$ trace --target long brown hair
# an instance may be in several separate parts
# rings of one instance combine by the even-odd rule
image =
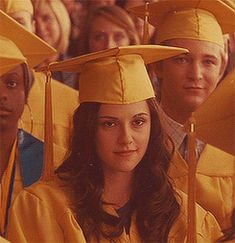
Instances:
[[[105,212],[103,208],[104,204],[102,200],[102,190],[104,186],[104,177],[100,162],[95,149],[95,137],[97,122],[97,118],[100,104],[96,103],[82,103],[76,111],[74,115],[74,130],[71,149],[69,157],[57,171],[61,178],[69,182],[76,197],[73,207],[75,211],[76,217],[82,229],[87,240],[89,241],[95,237],[99,240],[101,236],[110,240],[114,240],[123,233],[124,225],[122,220]],[[171,228],[179,214],[180,210],[179,202],[177,202],[175,192],[167,175],[172,152],[166,147],[167,139],[161,128],[157,110],[157,104],[156,99],[152,98],[147,100],[151,116],[151,134],[147,150],[143,158],[136,168],[134,174],[133,187],[133,191],[129,202],[131,210],[131,214],[135,213],[138,231],[142,240],[146,242],[166,242]]]

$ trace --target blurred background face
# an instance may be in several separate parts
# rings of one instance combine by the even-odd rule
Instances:
[[[13,18],[19,23],[23,26],[29,31],[33,33],[35,32],[35,24],[33,20],[33,16],[29,12],[25,11],[18,11],[16,12],[8,14]]]
[[[57,48],[59,42],[60,36],[60,32],[61,32],[59,24],[57,19],[55,15],[52,10],[48,4],[44,4],[46,5],[43,5],[43,9],[35,9],[36,32],[36,34],[44,40],[49,44],[55,48]]]
[[[213,91],[215,89],[223,74],[224,66],[222,61],[223,49],[216,44],[205,41],[186,39],[177,39],[173,40],[167,41],[167,45],[186,48],[189,50],[189,53],[179,55],[175,57],[162,61],[162,69],[161,78],[162,82],[161,87],[161,103],[164,109],[170,113],[176,111],[174,112],[180,113],[184,111],[191,112],[195,111],[208,97]]]
[[[119,46],[125,46],[130,44],[130,41],[126,31],[122,28],[114,23],[105,18],[101,16],[97,16],[94,20],[93,23],[94,23],[91,27],[89,35],[89,52],[93,52],[102,50]]]
[[[14,128],[17,129],[18,127],[18,121],[23,111],[25,102],[26,101],[25,92],[25,88],[23,68],[20,64],[19,66],[8,72],[0,77],[0,130],[5,130]]]

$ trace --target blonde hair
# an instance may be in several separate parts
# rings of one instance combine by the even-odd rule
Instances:
[[[33,15],[33,9],[32,2],[29,0],[22,0],[24,1],[16,0],[0,0],[0,9],[8,14],[20,11],[24,11],[28,12]]]
[[[35,12],[38,11],[43,11],[43,9],[46,4],[50,6],[52,12],[54,13],[60,28],[60,39],[57,46],[53,47],[55,48],[61,53],[65,53],[67,50],[69,45],[69,41],[71,28],[71,23],[69,15],[66,8],[61,0],[32,0],[34,7]]]

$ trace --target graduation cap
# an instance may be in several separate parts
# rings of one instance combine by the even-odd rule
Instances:
[[[28,31],[23,27],[16,21],[2,11],[0,9],[0,36],[2,36],[12,41],[17,47],[23,55],[27,60],[27,64],[28,64],[30,68],[32,68],[41,63],[46,59],[52,55],[56,53],[56,50],[44,41],[34,34]]]
[[[133,46],[118,47],[85,55],[56,63],[52,63],[47,67],[42,69],[53,71],[63,71],[78,72],[80,73],[79,82],[79,93],[80,103],[85,102],[97,102],[113,104],[126,104],[136,102],[147,99],[154,96],[154,92],[146,69],[145,64],[157,61],[177,55],[188,51],[185,49],[155,45],[131,45]]]
[[[154,91],[145,66],[146,64],[187,52],[186,49],[162,46],[154,45],[132,45],[134,46],[118,47],[81,56],[66,60],[65,61],[52,63],[47,66],[39,68],[37,71],[44,71],[47,75],[47,83],[50,83],[50,72],[57,71],[67,71],[80,73],[79,80],[79,102],[97,102],[113,104],[126,104],[138,102],[155,96]],[[51,178],[53,168],[52,159],[48,159],[46,162],[46,180]],[[50,106],[46,105],[47,117],[51,116],[50,115],[51,110]],[[52,126],[50,118],[47,123],[49,133]],[[50,146],[51,142],[47,145]]]
[[[0,76],[9,71],[20,64],[26,62],[26,59],[15,44],[10,40],[4,37],[5,36],[0,36],[0,63],[1,61],[0,70]]]
[[[235,157],[235,70],[233,70],[222,80],[218,86],[209,97],[194,113],[194,117],[196,121],[196,136],[203,141],[234,155]]]
[[[149,3],[148,8],[148,15],[149,23],[157,28],[157,43],[161,43],[167,40],[178,38],[185,38],[209,41],[217,44],[223,47],[223,34],[231,33],[235,32],[235,10],[229,5],[220,0],[207,1],[199,0],[161,0],[153,3]],[[146,9],[144,5],[132,8],[128,10],[140,18],[145,19]]]

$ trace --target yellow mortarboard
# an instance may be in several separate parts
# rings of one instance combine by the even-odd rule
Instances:
[[[222,80],[220,84],[204,103],[195,111],[194,115],[196,122],[196,136],[205,142],[209,143],[231,154],[235,155],[235,70],[234,70],[226,76],[224,80]]]
[[[0,36],[2,36],[12,41],[18,48],[23,55],[27,60],[27,64],[28,64],[30,68],[32,68],[44,61],[47,58],[56,53],[56,50],[49,45],[44,41],[38,37],[34,34],[28,31],[17,22],[9,16],[2,11],[0,9]],[[13,52],[10,49],[9,52]]]
[[[0,36],[0,64],[1,62],[0,69],[0,76],[9,71],[13,68],[22,63],[26,61],[26,59],[22,54],[16,45],[10,40],[2,36]]]
[[[227,4],[220,0],[206,1],[208,0],[161,0],[157,2],[149,4],[148,15],[150,24],[151,24],[157,27],[157,43],[161,43],[164,41],[177,38],[185,38],[209,41],[223,46],[223,34],[231,33],[235,32],[235,11]],[[130,9],[128,10],[144,20],[145,16],[145,5]]]
[[[8,14],[20,11],[26,11],[32,14],[33,16],[33,6],[31,2],[31,0],[1,0],[0,3],[0,9],[4,11],[4,12]]]
[[[155,45],[132,45],[134,46],[118,47],[78,57],[58,63],[51,63],[48,68],[51,71],[67,71],[80,72],[79,83],[79,93],[80,103],[85,102],[95,102],[115,104],[125,104],[137,102],[154,96],[154,92],[147,72],[145,66],[145,64],[158,61],[167,58],[186,52],[186,49],[177,48]]]
[[[58,71],[62,71],[79,72],[79,99],[80,103],[85,102],[96,102],[116,104],[125,104],[138,102],[155,96],[145,65],[152,62],[178,55],[187,51],[186,49],[162,46],[154,45],[132,45],[134,46],[118,47],[94,53],[89,54],[59,62],[52,63],[45,67],[39,68],[38,71],[45,71],[47,74],[47,83],[50,83],[50,76],[49,72]],[[50,180],[53,175],[53,156],[49,151],[48,156],[45,162],[44,180]],[[52,129],[50,109],[46,103],[46,108],[48,120],[46,125],[48,135]],[[48,146],[50,151],[52,151],[50,138],[48,144]]]

